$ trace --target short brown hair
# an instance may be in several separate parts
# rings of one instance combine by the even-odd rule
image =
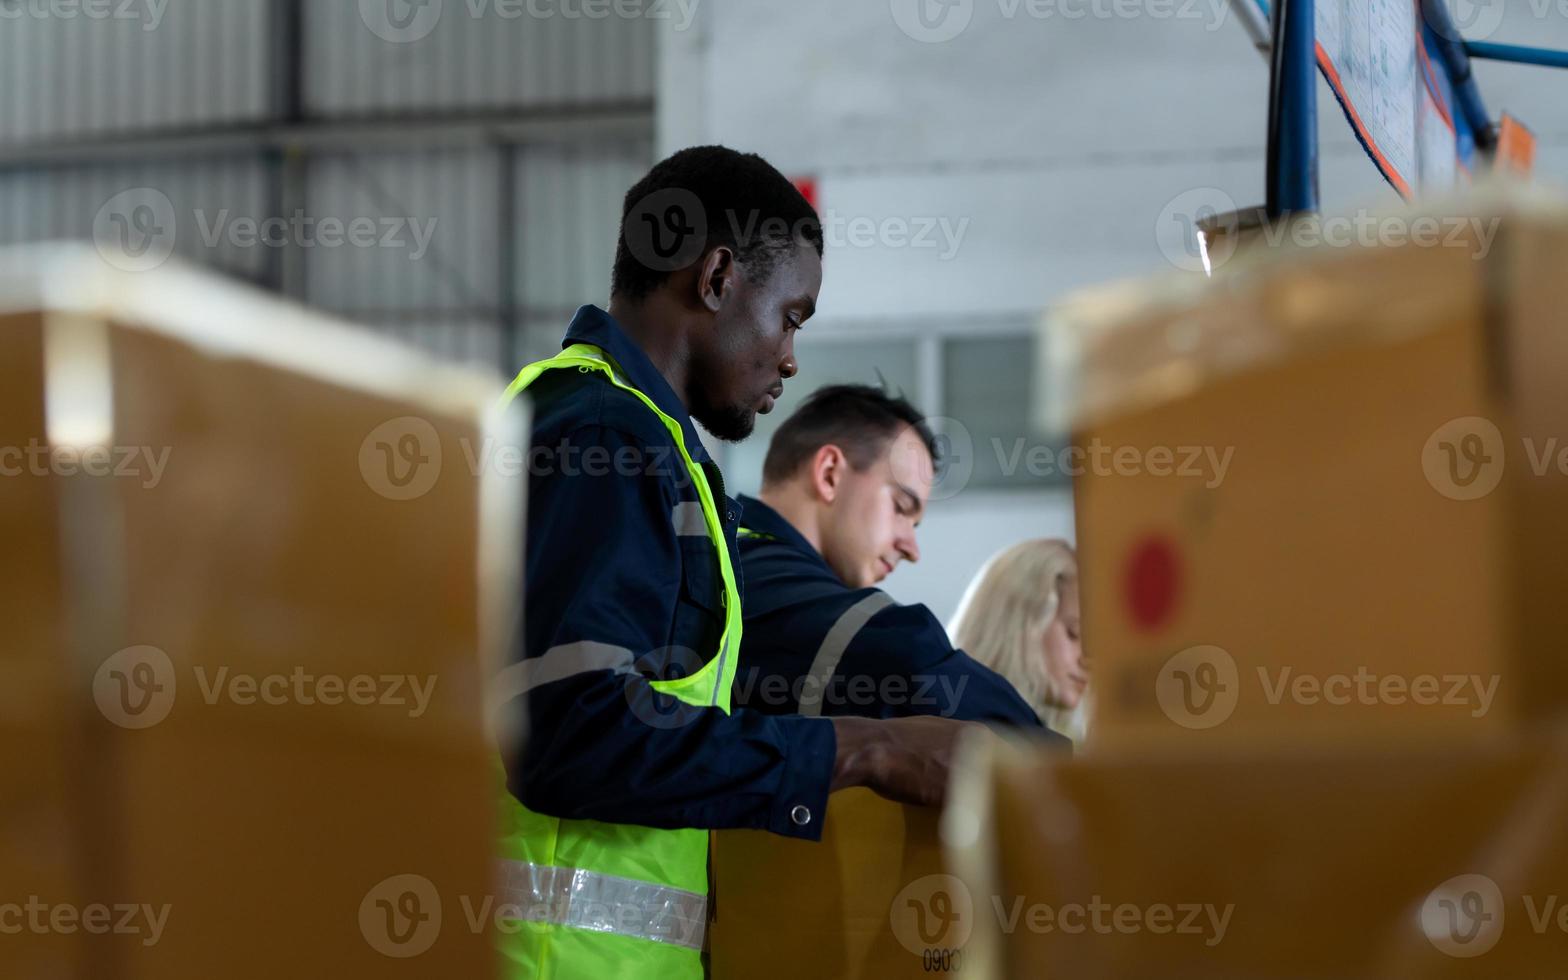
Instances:
[[[936,466],[941,460],[936,439],[922,415],[906,400],[869,385],[827,385],[811,394],[773,436],[764,462],[763,477],[765,486],[788,480],[824,445],[840,446],[854,469],[862,472],[880,459],[889,444],[906,426],[916,430]]]

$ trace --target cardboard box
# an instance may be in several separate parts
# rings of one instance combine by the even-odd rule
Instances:
[[[1091,747],[1179,737],[1197,742],[1423,736],[1438,732],[1480,733],[1556,717],[1568,706],[1568,661],[1558,654],[1568,618],[1568,476],[1568,399],[1561,381],[1567,369],[1568,209],[1515,188],[1431,213],[1407,212],[1383,218],[1377,227],[1436,234],[1437,245],[1288,247],[1257,254],[1211,281],[1195,277],[1084,297],[1047,324],[1057,405],[1068,405],[1081,472],[1075,481],[1085,643],[1095,671],[1096,715]]]
[[[1560,973],[1568,948],[1568,742],[1560,730],[1553,739],[1435,739],[1415,748],[1328,746],[1285,752],[1222,745],[1199,754],[1182,745],[1173,750],[1107,751],[1075,760],[989,747],[965,754],[966,785],[945,820],[964,904],[976,910],[970,957],[971,975],[989,977],[1337,978],[1544,977]]]
[[[0,654],[0,680],[34,677],[29,752],[0,739],[0,781],[41,787],[0,807],[0,873],[20,854],[32,860],[40,894],[87,920],[88,909],[109,908],[109,929],[51,930],[45,945],[65,950],[70,977],[492,976],[494,964],[483,904],[492,891],[494,747],[484,724],[483,681],[499,664],[517,611],[523,483],[477,463],[487,446],[522,445],[523,420],[496,410],[500,380],[446,366],[258,293],[172,265],[142,273],[118,272],[91,249],[0,256],[0,302],[10,312],[0,335],[5,386],[1,445],[26,451],[0,520],[34,531],[6,555],[0,592],[23,655]]]
[[[821,843],[792,840],[759,831],[725,831],[712,834],[713,919],[709,933],[714,980],[764,980],[802,977],[887,978],[962,975],[969,922],[960,910],[957,918],[949,900],[957,881],[946,873],[937,829],[938,811],[893,804],[862,788],[832,794]]]
[[[0,617],[7,639],[0,643],[0,783],[0,898],[0,927],[17,928],[31,896],[49,896],[56,902],[79,903],[82,892],[82,872],[72,820],[80,815],[71,798],[81,789],[68,762],[74,755],[68,666],[55,655],[64,643],[60,601],[59,530],[52,504],[58,486],[49,478],[23,479],[7,456],[0,464],[0,532],[7,575],[0,591]],[[12,315],[0,320],[0,447],[20,446],[43,426],[42,337]],[[83,948],[73,935],[22,929],[0,936],[0,971],[8,975],[66,980],[82,965]]]

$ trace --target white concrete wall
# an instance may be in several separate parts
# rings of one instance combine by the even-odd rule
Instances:
[[[1174,272],[1165,253],[1180,249],[1180,226],[1162,214],[1173,199],[1196,188],[1216,188],[1240,205],[1263,203],[1267,67],[1221,0],[1150,2],[1141,16],[1096,18],[1092,11],[1124,9],[1109,0],[1059,0],[1034,6],[1057,16],[1031,17],[1027,1],[971,0],[953,9],[972,12],[964,31],[941,43],[924,43],[899,26],[916,0],[725,0],[703,5],[692,29],[663,35],[659,98],[661,151],[709,141],[760,152],[787,174],[817,176],[823,213],[838,219],[934,218],[965,230],[955,249],[918,249],[887,242],[830,244],[819,316],[802,336],[801,345],[830,343],[832,334],[905,319],[946,331],[985,329],[999,317],[1028,321],[1072,290],[1114,278]],[[887,587],[901,601],[924,601],[946,619],[983,558],[1023,536],[1071,534],[1070,497],[1064,491],[990,492],[970,489],[934,506],[921,535],[926,560],[895,573]],[[1568,73],[1482,66],[1490,108],[1514,108],[1536,125],[1542,139],[1542,171],[1568,179],[1568,120],[1552,106],[1568,94]],[[1327,211],[1396,200],[1357,145],[1325,86],[1321,91],[1322,189]],[[1510,3],[1510,16],[1494,37],[1568,46],[1568,17],[1538,18]],[[1066,20],[1063,11],[1089,11],[1089,16]]]

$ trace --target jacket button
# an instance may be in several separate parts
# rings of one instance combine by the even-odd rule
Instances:
[[[726,521],[732,523],[737,519],[733,510],[728,510],[726,513]]]
[[[792,810],[790,814],[791,821],[796,825],[803,827],[807,825],[811,822],[812,816],[811,811],[803,805],[796,805]]]

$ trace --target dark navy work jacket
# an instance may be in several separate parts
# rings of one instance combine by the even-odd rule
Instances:
[[[785,518],[761,501],[742,496],[744,515],[741,543],[745,627],[740,668],[735,683],[735,702],[763,712],[888,717],[931,715],[1010,726],[1044,734],[1039,718],[1007,680],[952,645],[942,625],[925,605],[899,605],[878,588],[849,589],[814,548]]]
[[[534,408],[530,448],[523,640],[508,686],[525,691],[530,731],[508,774],[508,787],[526,807],[547,815],[667,828],[757,828],[802,838],[819,838],[837,745],[831,723],[820,719],[775,717],[754,711],[674,708],[674,699],[653,692],[647,681],[693,673],[716,652],[724,621],[722,578],[716,552],[703,523],[698,494],[666,426],[633,395],[616,387],[600,372],[549,370],[525,392]],[[741,573],[735,538],[739,515],[683,404],[646,356],[605,311],[584,305],[570,324],[563,346],[585,341],[604,350],[624,379],[680,424],[686,450],[706,471],[737,576]]]

